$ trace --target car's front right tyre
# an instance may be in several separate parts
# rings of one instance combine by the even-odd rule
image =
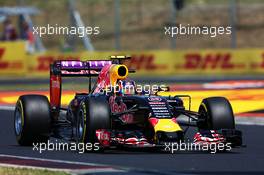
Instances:
[[[214,130],[223,129],[235,129],[235,123],[234,116],[231,104],[230,103],[226,98],[222,97],[210,97],[203,99],[203,100],[199,108],[199,120],[203,122],[202,123],[199,128],[202,129],[210,129]]]
[[[96,134],[96,130],[101,129],[110,129],[111,127],[111,123],[110,114],[111,114],[109,105],[105,98],[101,97],[89,97],[81,102],[80,105],[79,110],[77,115],[76,136],[77,143],[92,144],[99,143]]]

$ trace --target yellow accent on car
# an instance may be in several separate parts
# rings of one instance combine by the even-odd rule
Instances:
[[[205,110],[205,112],[208,112],[208,110],[205,104],[203,103],[201,103],[201,106],[203,106]]]
[[[126,79],[126,78],[128,75],[128,70],[127,66],[123,65],[117,65],[113,64],[110,69],[110,75],[111,85],[114,86],[116,85],[116,81],[119,79],[120,80]],[[123,71],[122,73],[124,74],[120,74],[120,72],[118,71],[122,70]]]
[[[127,55],[113,55],[109,57],[111,58],[109,59],[122,59],[131,58],[131,56]]]
[[[157,131],[171,132],[182,131],[182,130],[178,123],[173,122],[171,119],[160,119],[157,124],[156,124],[154,128],[156,134]]]

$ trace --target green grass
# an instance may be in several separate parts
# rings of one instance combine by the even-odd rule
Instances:
[[[3,175],[68,175],[70,174],[65,172],[59,171],[54,171],[44,170],[40,170],[25,168],[18,168],[4,167],[0,167],[0,174]]]

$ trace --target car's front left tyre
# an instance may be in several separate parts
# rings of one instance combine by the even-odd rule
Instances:
[[[34,143],[45,142],[49,139],[51,124],[50,109],[50,105],[48,100],[46,96],[40,95],[24,95],[20,96],[16,104],[14,115],[14,127],[16,139],[19,145],[24,146],[30,146]]]

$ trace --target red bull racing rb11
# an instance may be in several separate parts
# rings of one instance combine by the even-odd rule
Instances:
[[[20,96],[16,104],[14,116],[14,123],[15,133],[18,144],[24,146],[39,142],[47,142],[50,137],[57,138],[76,143],[97,143],[102,150],[116,148],[120,149],[127,147],[154,148],[160,148],[169,143],[177,143],[186,141],[186,135],[189,127],[197,127],[197,132],[192,140],[193,144],[209,144],[230,143],[232,147],[238,147],[242,145],[242,136],[241,132],[235,129],[234,115],[229,101],[223,97],[211,97],[203,99],[197,112],[191,111],[190,108],[191,97],[186,95],[168,96],[159,96],[159,91],[164,91],[169,89],[164,87],[158,87],[156,92],[147,93],[143,91],[138,91],[136,87],[136,83],[128,78],[129,73],[136,72],[127,68],[123,61],[131,58],[124,56],[112,56],[110,60],[66,61],[67,60],[55,61],[50,67],[50,101],[46,96],[33,94]],[[74,97],[66,108],[61,106],[62,88],[62,77],[87,77],[88,81],[89,89],[88,93],[76,93]],[[189,100],[189,108],[185,107],[185,103],[185,98]],[[94,84],[92,80],[93,77],[97,78]]]

